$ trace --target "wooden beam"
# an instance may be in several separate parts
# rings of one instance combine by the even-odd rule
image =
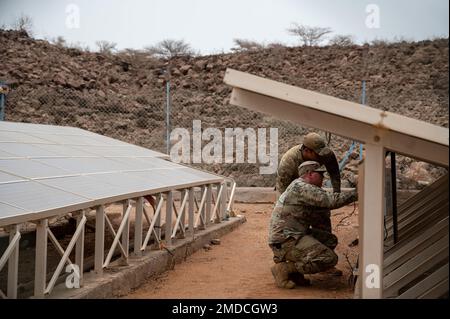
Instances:
[[[341,118],[349,119],[355,122],[363,123],[373,127],[383,128],[388,131],[396,132],[446,146],[449,147],[449,130],[445,128],[397,114],[377,109],[316,92],[289,85],[231,69],[227,69],[224,79],[224,82],[234,88],[249,91],[264,96],[271,97],[279,101],[287,102],[297,107],[301,106],[322,112],[335,115]],[[278,108],[274,105],[271,107],[276,110]]]
[[[280,119],[290,121],[305,126],[319,129],[360,142],[382,146],[399,154],[411,157],[441,166],[448,167],[449,163],[448,145],[444,145],[434,142],[407,135],[387,129],[385,126],[369,124],[330,113],[263,95],[245,90],[234,88],[232,92],[230,103],[234,105],[247,108],[256,111],[272,115]],[[448,130],[443,129],[447,135]]]

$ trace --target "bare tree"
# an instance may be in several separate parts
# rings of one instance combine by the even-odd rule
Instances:
[[[349,46],[354,45],[354,37],[351,35],[335,35],[334,37],[330,39],[329,43],[330,45],[341,46]]]
[[[66,40],[62,36],[58,36],[52,40],[50,41],[54,44],[61,47],[65,47],[67,44]]]
[[[260,50],[265,48],[264,44],[259,43],[255,41],[244,39],[234,39],[233,42],[235,43],[236,47],[231,48],[231,50],[236,52],[247,51],[253,51]]]
[[[99,41],[96,41],[96,44],[99,49],[100,54],[101,53],[110,54],[114,51],[116,50],[116,43],[103,40]]]
[[[153,46],[149,46],[144,49],[150,55],[162,58],[170,59],[174,57],[181,56],[190,56],[195,55],[190,45],[182,40],[165,39]]]
[[[324,40],[326,35],[332,32],[331,28],[315,27],[293,23],[292,27],[287,29],[288,33],[299,38],[303,46],[309,47],[318,45]]]
[[[25,32],[29,35],[32,35],[33,23],[32,18],[29,16],[22,13],[16,20],[13,24],[13,28],[16,30]]]
[[[80,42],[73,42],[71,43],[66,45],[68,48],[73,49],[74,49],[85,52],[90,52],[90,50],[89,46],[84,44]]]
[[[280,42],[272,42],[267,45],[267,48],[275,49],[279,49],[284,48],[287,46],[284,43]]]

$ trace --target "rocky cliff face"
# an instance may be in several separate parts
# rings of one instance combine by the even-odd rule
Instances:
[[[448,128],[448,39],[431,41],[344,47],[331,46],[306,49],[281,47],[250,52],[197,57],[182,57],[171,60],[172,127],[192,127],[192,119],[201,120],[203,128],[214,127],[221,129],[228,127],[279,127],[279,153],[300,142],[307,129],[229,105],[230,88],[222,83],[226,68],[232,68],[351,101],[360,101],[362,79],[367,80],[367,104],[378,109],[387,110]],[[7,99],[6,120],[76,126],[162,151],[165,151],[165,72],[168,63],[140,54],[105,54],[93,53],[57,46],[41,40],[35,40],[20,32],[0,30],[0,80],[6,81],[12,89]],[[256,165],[248,164],[205,165],[201,164],[203,168],[234,177],[242,185],[273,186],[273,175],[259,176]],[[340,159],[348,149],[351,141],[333,136],[331,142]],[[410,170],[417,170],[417,163],[411,167],[412,160],[401,158],[399,169],[404,176],[417,176]],[[420,168],[429,171],[432,178],[442,174],[443,170],[421,164]],[[351,168],[344,172],[344,176],[351,174]],[[412,181],[405,177],[405,185]]]

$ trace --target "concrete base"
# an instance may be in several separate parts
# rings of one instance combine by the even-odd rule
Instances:
[[[122,296],[127,294],[138,287],[151,277],[162,273],[167,270],[172,269],[176,263],[182,262],[185,258],[201,248],[206,244],[209,244],[212,239],[220,237],[230,232],[235,229],[246,221],[245,217],[240,216],[236,217],[230,217],[229,220],[218,224],[209,225],[206,230],[197,231],[195,235],[188,236],[183,239],[176,239],[175,244],[163,250],[146,251],[142,257],[129,257],[128,266],[120,266],[120,260],[112,263],[109,269],[105,269],[103,275],[97,275],[93,272],[84,274],[84,282],[83,287],[76,289],[68,289],[64,283],[56,286],[52,293],[48,298],[68,298],[81,299],[110,298]]]
[[[273,187],[237,187],[235,191],[234,201],[240,203],[274,203],[276,198],[276,193]]]

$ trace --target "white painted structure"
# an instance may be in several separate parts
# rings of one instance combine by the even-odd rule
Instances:
[[[224,82],[233,88],[230,103],[237,106],[264,113],[305,126],[319,129],[363,143],[365,147],[365,159],[361,168],[365,173],[360,174],[359,191],[360,236],[359,241],[360,252],[358,293],[363,298],[383,298],[384,232],[384,191],[385,152],[390,151],[447,168],[449,164],[449,129],[414,119],[325,95],[231,69],[227,69]],[[378,280],[367,286],[365,281],[371,281],[374,267],[379,270]],[[448,290],[448,272],[447,274],[447,292]]]
[[[17,284],[19,267],[19,247],[22,223],[29,222],[36,224],[36,247],[34,291],[35,298],[50,295],[66,264],[77,265],[80,270],[79,278],[82,284],[84,259],[84,236],[88,213],[95,210],[95,258],[94,271],[101,277],[104,268],[110,267],[116,249],[120,249],[121,259],[125,263],[134,256],[138,257],[145,253],[152,239],[155,243],[169,246],[178,238],[184,238],[187,233],[193,234],[198,229],[204,229],[213,223],[220,223],[231,210],[235,185],[234,181],[217,175],[170,162],[167,155],[77,128],[0,121],[0,226],[10,233],[9,245],[0,257],[0,271],[8,262],[8,277],[6,294],[0,290],[0,298],[17,298]],[[68,246],[64,250],[49,227],[49,219],[64,216],[71,214],[77,221],[77,227]],[[50,241],[62,257],[50,280],[47,280],[47,245]],[[107,214],[108,205],[121,202],[123,209],[120,225],[116,231]],[[154,211],[145,204],[147,195],[154,195],[156,203]],[[105,247],[105,231],[110,231],[114,238],[110,248]],[[163,205],[165,205],[165,236],[161,230],[161,219]],[[130,217],[134,213],[134,238],[130,238]],[[179,206],[175,205],[174,193],[180,193],[181,201]],[[70,261],[70,254],[75,248],[75,260]],[[130,241],[135,245],[131,255]],[[143,229],[146,220],[148,229]],[[230,196],[228,191],[231,185]]]

